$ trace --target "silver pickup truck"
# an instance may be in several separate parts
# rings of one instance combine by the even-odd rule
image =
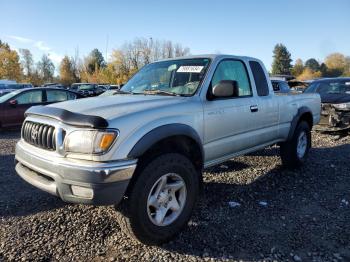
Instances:
[[[28,110],[22,127],[21,138],[16,147],[16,172],[27,182],[68,202],[101,205],[116,204],[118,221],[124,231],[137,240],[149,244],[158,244],[168,241],[184,227],[190,218],[202,181],[202,169],[221,163],[234,157],[252,152],[274,144],[280,145],[281,159],[284,166],[295,168],[304,163],[311,146],[311,129],[320,120],[320,98],[318,94],[274,94],[269,77],[261,61],[254,58],[225,55],[203,55],[160,61],[147,65],[134,75],[122,89],[109,96],[97,97],[59,103],[48,106],[33,107]]]

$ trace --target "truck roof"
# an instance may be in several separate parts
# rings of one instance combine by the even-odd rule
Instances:
[[[256,60],[260,61],[259,59],[252,57],[247,56],[243,56],[224,54],[202,54],[198,55],[193,55],[180,57],[170,58],[159,60],[160,61],[167,61],[183,59],[187,59],[202,58],[209,58],[213,60],[216,59],[230,58],[243,59]]]

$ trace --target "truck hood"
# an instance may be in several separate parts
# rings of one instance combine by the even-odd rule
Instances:
[[[111,120],[121,116],[147,110],[158,107],[165,107],[174,104],[184,102],[188,97],[163,96],[153,95],[131,95],[121,94],[119,95],[107,96],[87,98],[76,100],[74,100],[48,105],[50,107],[60,108],[76,113],[81,113],[81,114],[98,116],[102,117],[107,120]]]
[[[324,103],[330,103],[335,104],[342,103],[346,103],[350,102],[350,94],[342,93],[331,93],[329,94],[321,94],[321,102]]]

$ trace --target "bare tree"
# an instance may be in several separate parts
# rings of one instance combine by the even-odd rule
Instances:
[[[20,61],[22,65],[24,72],[25,76],[30,77],[34,69],[33,68],[33,57],[30,51],[31,50],[25,49],[19,49],[19,51],[21,55],[21,61]]]
[[[182,45],[177,43],[176,45],[175,43],[174,49],[175,57],[180,57],[188,55],[190,50],[188,49],[190,48],[183,48]]]
[[[152,38],[137,38],[132,41],[124,43],[124,45],[119,49],[113,51],[112,58],[113,69],[118,79],[123,79],[123,81],[127,79],[134,73],[142,67],[147,64],[151,63],[160,59],[170,58],[188,55],[190,52],[189,48],[185,48],[180,44],[175,44],[171,41],[163,41],[155,40]]]
[[[48,56],[44,54],[41,59],[38,63],[37,66],[40,76],[44,82],[49,82],[53,81],[55,67],[53,63]]]
[[[170,41],[166,41],[164,42],[163,43],[163,58],[172,58],[174,57],[173,52],[174,54],[173,43]]]

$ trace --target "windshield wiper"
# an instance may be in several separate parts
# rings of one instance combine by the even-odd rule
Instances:
[[[143,94],[147,94],[154,95],[152,94],[159,95],[157,94],[162,95],[176,96],[180,96],[182,95],[174,92],[162,90],[156,89],[158,90],[145,90],[144,89]]]
[[[115,93],[114,91],[113,95],[120,94],[136,94],[130,91],[119,90],[115,90]]]

